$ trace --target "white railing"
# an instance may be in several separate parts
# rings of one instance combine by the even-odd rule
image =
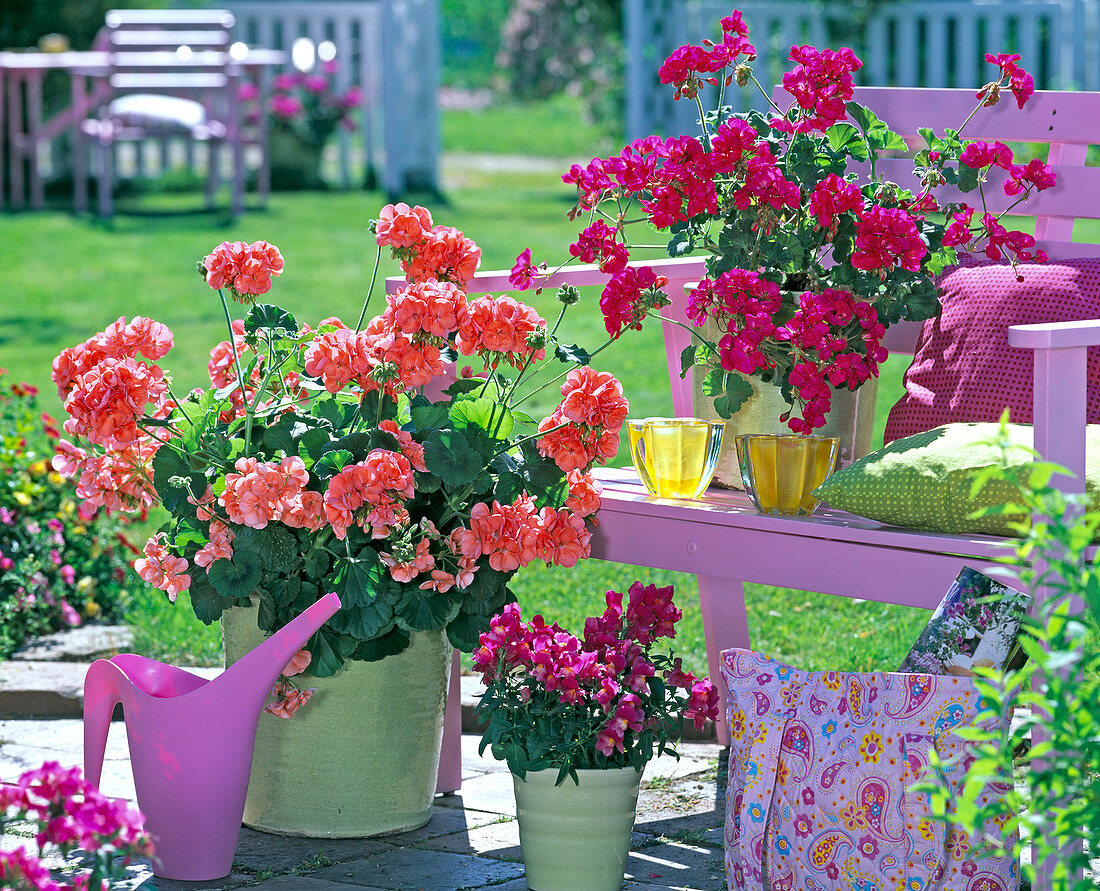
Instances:
[[[983,61],[985,53],[1018,52],[1039,89],[1100,90],[1100,4],[1095,0],[911,0],[880,7],[862,23],[853,19],[852,7],[846,2],[810,2],[806,0],[628,0],[625,11],[628,61],[627,135],[632,138],[655,132],[674,134],[696,132],[697,111],[693,103],[672,101],[672,89],[657,82],[656,69],[677,46],[716,36],[718,20],[735,6],[743,12],[759,55],[752,68],[768,92],[791,66],[787,59],[791,45],[809,43],[819,47],[851,46],[865,63],[857,78],[858,84],[880,86],[977,87],[991,78],[993,68]],[[762,108],[763,96],[735,88],[727,93],[731,103]]]
[[[394,196],[410,188],[436,189],[438,181],[439,127],[436,100],[440,66],[438,0],[233,0],[225,4],[237,17],[235,36],[252,46],[289,51],[296,38],[307,37],[315,44],[330,40],[336,47],[337,85],[341,90],[356,84],[363,90],[361,133],[362,152],[367,171],[380,173],[380,187]],[[341,131],[338,142],[340,179],[345,187],[352,185],[354,142],[349,133]]]

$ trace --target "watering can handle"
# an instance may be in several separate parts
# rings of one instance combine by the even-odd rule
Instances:
[[[83,702],[84,722],[84,776],[87,781],[97,787],[100,783],[109,728],[115,705],[122,702],[122,690],[131,683],[122,670],[110,660],[100,659],[92,663],[85,677]]]

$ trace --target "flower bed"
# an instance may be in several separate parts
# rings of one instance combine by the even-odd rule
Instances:
[[[123,536],[121,523],[104,507],[83,500],[82,492],[101,468],[88,467],[89,478],[67,483],[49,464],[58,431],[54,418],[37,410],[36,389],[27,383],[0,384],[0,607],[0,658],[7,658],[28,637],[46,634],[90,620],[120,621],[130,593],[141,585],[128,566],[127,556],[130,546]],[[0,368],[0,379],[7,373]]]

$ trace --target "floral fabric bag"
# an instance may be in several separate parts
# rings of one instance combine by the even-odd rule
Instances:
[[[925,776],[930,749],[946,760],[959,754],[964,744],[952,731],[975,720],[980,698],[971,679],[917,674],[804,672],[744,649],[724,650],[721,670],[728,697],[727,718],[731,733],[725,831],[725,855],[728,889],[885,891],[1012,891],[1018,887],[1019,871],[1014,856],[981,857],[982,841],[932,819],[927,795],[908,790]],[[1006,790],[991,785],[984,792],[984,802]],[[1003,838],[1002,827],[989,825],[988,834]],[[963,771],[953,768],[961,784]]]

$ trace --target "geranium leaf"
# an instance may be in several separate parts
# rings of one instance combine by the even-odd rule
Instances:
[[[335,630],[352,636],[361,641],[365,641],[385,633],[393,626],[393,608],[391,604],[380,598],[361,607],[340,609],[329,621],[329,625]]]
[[[409,632],[399,627],[394,627],[387,633],[371,640],[360,643],[352,654],[353,659],[369,662],[381,660],[387,656],[399,654],[408,647],[411,639]]]
[[[461,378],[456,380],[443,392],[452,399],[481,388],[485,385],[485,381],[480,378]]]
[[[343,666],[345,660],[355,648],[355,640],[345,635],[337,634],[322,628],[308,641],[307,648],[312,656],[309,667],[309,673],[316,677],[331,677]]]
[[[429,471],[452,486],[464,486],[476,479],[481,470],[482,462],[480,454],[469,446],[467,439],[461,432],[450,430],[435,431],[425,442],[425,463]]]
[[[200,496],[205,492],[207,481],[205,475],[193,469],[179,454],[174,447],[166,446],[158,450],[152,461],[154,484],[165,508],[177,515],[184,514],[195,515],[195,506],[188,502],[188,494]]]
[[[685,229],[674,233],[667,246],[667,251],[670,257],[679,257],[690,253],[694,248],[694,242],[691,233],[689,229]]]
[[[681,352],[680,359],[680,363],[681,367],[680,374],[681,379],[684,379],[695,364],[696,354],[696,348],[695,344],[690,344]]]
[[[458,614],[461,604],[457,598],[453,599],[448,595],[423,590],[411,584],[403,586],[403,591],[394,609],[394,617],[399,627],[409,631],[423,631],[443,628]]]
[[[477,428],[496,440],[507,439],[515,425],[509,408],[487,397],[481,397],[473,399],[465,399],[454,402],[450,407],[449,416],[456,429],[463,430]]]
[[[414,400],[410,412],[412,423],[418,431],[429,429],[441,429],[449,424],[448,404],[423,402],[419,403]]]
[[[292,337],[298,333],[298,324],[292,315],[278,306],[266,304],[257,304],[251,308],[245,320],[244,326],[246,333],[255,333],[262,329]]]
[[[478,647],[480,634],[488,630],[491,617],[477,614],[466,613],[462,611],[447,625],[447,635],[451,645],[464,652],[470,652]]]
[[[313,467],[313,473],[322,479],[331,478],[346,466],[354,462],[354,457],[351,452],[345,449],[339,449],[324,454],[317,460]]]
[[[845,122],[840,122],[830,127],[825,134],[831,148],[835,151],[847,154],[859,161],[866,161],[868,157],[867,145],[855,126]]]
[[[558,344],[555,349],[555,356],[561,361],[567,363],[575,363],[586,366],[589,365],[591,358],[588,352],[578,345],[574,345]]]
[[[716,369],[712,368],[705,377],[701,385],[703,394],[709,397],[718,397],[725,391],[725,372],[720,369]]]
[[[210,625],[219,619],[224,610],[232,606],[232,600],[224,598],[218,594],[205,575],[199,572],[192,572],[191,577],[192,581],[188,591],[193,609],[198,619],[206,625]]]
[[[372,548],[364,547],[357,558],[338,560],[334,577],[335,589],[340,596],[343,606],[349,608],[362,607],[367,605],[376,597],[382,581],[383,571],[378,553]]]
[[[725,377],[723,393],[715,399],[715,410],[721,417],[726,418],[732,417],[752,395],[753,391],[752,385],[743,376],[733,373],[727,373]]]
[[[232,559],[217,559],[207,568],[207,577],[217,593],[223,597],[232,599],[249,597],[262,579],[262,561],[252,550],[235,549]]]

